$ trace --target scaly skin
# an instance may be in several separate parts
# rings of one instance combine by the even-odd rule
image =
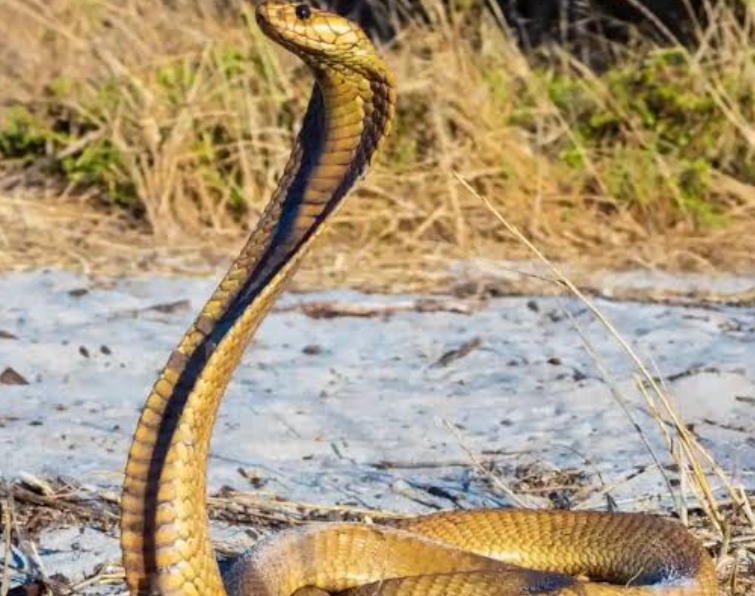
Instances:
[[[326,221],[367,167],[390,129],[395,103],[394,80],[362,30],[341,17],[283,0],[258,2],[257,21],[267,36],[300,56],[315,73],[316,83],[303,125],[278,186],[255,231],[166,364],[146,401],[129,454],[122,497],[121,542],[128,587],[133,596],[157,593],[172,596],[287,596],[302,588],[402,596],[552,594],[690,596],[714,596],[717,585],[711,562],[697,542],[679,525],[648,516],[528,511],[486,511],[433,515],[402,522],[399,528],[336,524],[284,532],[257,545],[221,578],[210,541],[206,505],[206,474],[210,439],[219,405],[231,376],[252,336]],[[646,584],[653,587],[616,587],[578,582],[566,574],[581,574],[620,584]]]

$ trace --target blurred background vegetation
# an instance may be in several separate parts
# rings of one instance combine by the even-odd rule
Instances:
[[[399,80],[400,96],[395,133],[379,163],[338,217],[310,268],[322,278],[355,279],[370,282],[443,279],[452,260],[471,258],[518,258],[524,254],[476,199],[464,192],[452,174],[456,170],[552,257],[599,266],[637,266],[706,271],[752,271],[755,260],[755,5],[742,0],[336,0],[322,3],[360,21],[380,45]],[[0,254],[0,268],[62,264],[94,269],[109,261],[143,268],[155,265],[154,251],[179,247],[182,255],[232,254],[267,200],[287,156],[313,82],[304,67],[257,32],[250,4],[229,0],[0,0]]]

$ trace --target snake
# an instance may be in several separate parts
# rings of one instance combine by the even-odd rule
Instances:
[[[683,525],[672,520],[640,513],[495,509],[444,512],[404,519],[394,524],[330,523],[286,529],[260,540],[221,574],[210,538],[206,478],[212,432],[223,395],[252,336],[309,249],[355,183],[365,174],[390,132],[396,108],[396,80],[364,32],[347,19],[307,4],[280,0],[262,0],[255,7],[256,20],[264,35],[302,59],[314,75],[315,82],[300,130],[268,204],[240,252],[170,356],[147,397],[133,437],[125,470],[121,500],[120,539],[127,586],[132,596],[282,596],[344,592],[357,596],[541,596],[712,596],[717,593],[717,579],[711,557]]]

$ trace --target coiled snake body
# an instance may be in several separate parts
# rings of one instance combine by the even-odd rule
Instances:
[[[315,73],[316,82],[300,134],[278,186],[255,231],[169,359],[146,401],[130,450],[122,495],[121,542],[128,586],[132,595],[209,596],[287,596],[302,588],[398,596],[567,595],[606,596],[610,595],[713,596],[717,588],[712,562],[696,540],[679,524],[650,516],[626,514],[505,510],[443,513],[406,520],[394,528],[353,524],[334,524],[286,531],[260,542],[221,577],[210,541],[206,505],[206,469],[211,435],[218,408],[228,382],[253,333],[333,211],[366,168],[390,129],[395,100],[394,80],[362,31],[349,21],[302,4],[273,0],[257,3],[256,18],[264,34],[301,57]],[[577,581],[573,574],[612,584]]]

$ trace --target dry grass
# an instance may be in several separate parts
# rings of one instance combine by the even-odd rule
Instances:
[[[627,65],[598,76],[564,55],[536,69],[519,52],[490,15],[463,12],[447,16],[428,0],[428,11],[436,17],[430,26],[404,29],[386,53],[401,85],[396,131],[386,154],[329,229],[326,245],[307,265],[314,281],[389,286],[400,279],[446,280],[448,260],[478,256],[516,258],[527,254],[493,223],[486,209],[457,188],[452,167],[498,207],[552,258],[602,265],[739,271],[752,269],[755,252],[755,173],[751,169],[755,131],[752,7],[743,23],[724,10],[695,52],[643,49],[626,57]],[[200,254],[230,255],[263,206],[285,160],[312,83],[306,71],[239,18],[241,8],[219,13],[209,1],[191,0],[176,6],[146,1],[0,0],[0,21],[9,24],[0,61],[0,144],[7,143],[0,206],[2,269],[54,264],[94,270],[126,266],[123,249],[136,250],[135,266],[154,267],[161,253],[173,255],[167,268],[179,268],[190,241]],[[354,271],[371,271],[370,277],[351,276]],[[668,107],[653,103],[666,96]]]

